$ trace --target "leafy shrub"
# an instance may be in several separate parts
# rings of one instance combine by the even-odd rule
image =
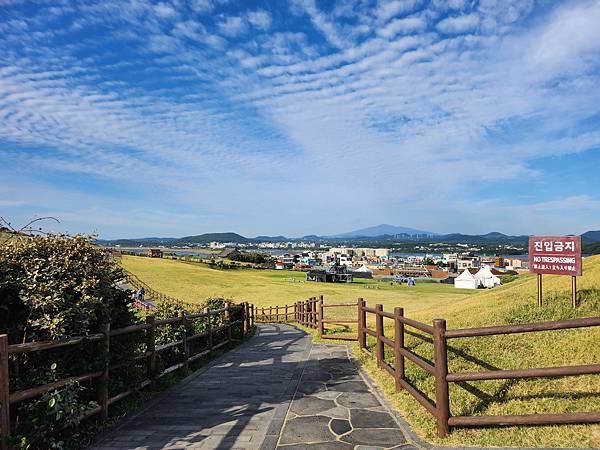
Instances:
[[[107,323],[116,328],[134,323],[139,320],[130,305],[128,292],[116,286],[123,277],[122,271],[103,249],[93,245],[90,238],[82,236],[70,237],[57,235],[29,237],[16,236],[0,243],[0,332],[9,334],[9,344],[60,339],[98,333],[102,324]],[[72,436],[64,429],[77,424],[83,412],[94,405],[96,385],[92,381],[81,384],[73,383],[48,392],[37,398],[14,405],[11,409],[11,417],[14,421],[13,435],[21,448],[64,448]],[[11,374],[10,389],[15,390],[50,383],[58,379],[99,370],[105,359],[100,357],[97,342],[88,344],[31,353],[10,359]],[[134,340],[123,346],[123,353],[130,354],[139,345]],[[111,380],[118,381],[120,375],[116,374]]]
[[[123,278],[122,270],[109,258],[104,250],[93,245],[90,238],[82,236],[70,238],[60,236],[14,238],[0,244],[0,329],[9,334],[12,343],[64,338],[98,332],[102,323],[110,322],[114,328],[135,321],[135,314],[130,310],[127,292],[116,288],[116,283]]]

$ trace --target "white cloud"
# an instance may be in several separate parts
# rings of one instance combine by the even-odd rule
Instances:
[[[258,10],[256,11],[252,11],[248,13],[248,20],[251,24],[257,28],[264,30],[268,29],[271,25],[271,16],[268,11],[262,10]]]
[[[97,54],[83,60],[78,57],[90,42],[76,42],[68,46],[46,44],[57,30],[47,29],[44,38],[15,28],[0,36],[0,98],[0,140],[17,144],[0,146],[0,156],[6,165],[36,174],[47,173],[94,177],[128,189],[151,190],[159,206],[142,205],[163,212],[173,204],[210,215],[205,224],[216,230],[234,220],[265,233],[264,223],[292,223],[302,233],[303,211],[330,216],[333,233],[347,220],[357,202],[364,206],[361,215],[409,214],[426,229],[427,210],[446,210],[450,227],[460,211],[470,218],[466,222],[492,224],[503,215],[471,210],[474,201],[464,204],[461,193],[492,183],[541,178],[543,172],[531,167],[531,162],[546,156],[581,152],[600,146],[600,132],[576,128],[599,110],[598,65],[597,5],[591,2],[565,4],[521,28],[526,8],[500,22],[501,3],[480,2],[475,13],[468,5],[456,5],[465,15],[444,19],[436,25],[444,35],[427,31],[427,23],[444,15],[428,3],[423,11],[417,3],[381,2],[378,18],[355,2],[343,9],[321,10],[314,1],[302,5],[303,31],[248,33],[248,39],[235,39],[251,25],[267,24],[244,12],[226,18],[217,4],[212,17],[178,17],[167,24],[156,17],[150,4],[107,2],[84,6],[80,28],[107,26],[111,34],[95,36],[97,47],[125,39],[134,43],[126,61]],[[505,217],[524,210],[528,221],[549,217],[551,205],[512,209],[498,201]],[[335,205],[318,205],[311,200],[330,190],[343,190],[352,194]],[[348,18],[367,30],[361,38],[349,31],[338,17]],[[598,200],[575,197],[569,202],[584,210]],[[303,174],[305,187],[300,193],[290,171]],[[22,39],[27,52],[16,53],[15,39]],[[478,26],[478,15],[492,24],[484,30]],[[561,219],[566,230],[574,220]],[[91,213],[95,219],[103,214],[103,209]],[[68,204],[55,211],[69,212]],[[418,207],[404,201],[411,197]],[[442,184],[442,192],[430,188]]]
[[[171,18],[177,15],[177,13],[173,8],[173,7],[165,3],[161,2],[154,6],[154,10],[156,14],[160,17],[165,18]]]
[[[340,31],[336,25],[335,21],[330,18],[318,8],[315,0],[293,0],[291,4],[300,9],[308,15],[314,27],[321,32],[328,42],[333,46],[339,48],[343,48],[348,47],[351,43]]]
[[[436,28],[441,32],[445,34],[460,34],[470,32],[475,30],[479,23],[479,17],[475,12],[470,14],[446,18],[437,23]]]
[[[596,52],[600,47],[600,2],[580,2],[560,9],[555,13],[553,19],[543,27],[532,42],[532,55],[536,63],[554,66],[561,66],[565,67],[571,65],[576,70],[582,68],[580,64],[574,64],[574,59],[584,58],[588,55],[592,58],[596,58],[597,54],[589,52]]]
[[[424,19],[416,17],[410,17],[412,18],[399,19],[395,19],[389,22],[385,27],[378,29],[377,34],[388,39],[400,34],[409,34],[422,31],[426,29],[427,25],[426,21]]]
[[[214,4],[212,0],[190,0],[189,4],[192,9],[196,12],[201,14],[210,12],[214,9]]]
[[[225,18],[218,23],[218,27],[221,32],[225,35],[229,37],[235,37],[242,34],[246,31],[246,23],[242,17],[236,16],[230,16]]]
[[[399,15],[404,14],[413,10],[420,2],[416,0],[380,0],[375,13],[377,18],[379,22],[384,22],[395,16]]]

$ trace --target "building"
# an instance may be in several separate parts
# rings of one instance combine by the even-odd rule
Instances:
[[[163,258],[163,251],[160,249],[150,249],[150,254],[149,256],[153,258]]]
[[[307,281],[322,282],[343,282],[348,283],[353,281],[353,275],[348,271],[346,266],[341,266],[336,264],[327,270],[309,270],[307,273]]]
[[[475,256],[460,256],[457,261],[457,265],[456,268],[460,273],[466,269],[475,268],[479,268],[481,265],[481,261],[479,257]]]
[[[528,269],[529,267],[529,260],[525,258],[513,258],[508,257],[504,258],[504,267],[510,270],[519,269]]]

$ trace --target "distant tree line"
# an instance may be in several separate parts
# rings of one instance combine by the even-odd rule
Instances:
[[[233,252],[229,257],[229,259],[240,262],[252,263],[259,264],[263,264],[268,263],[273,261],[273,257],[268,254],[256,252]]]
[[[593,243],[585,245],[584,245],[583,249],[583,253],[586,255],[595,255],[600,254],[600,241],[598,242]]]

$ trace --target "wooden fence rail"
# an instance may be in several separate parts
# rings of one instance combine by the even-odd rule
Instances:
[[[436,419],[438,437],[446,437],[452,426],[470,427],[475,426],[536,425],[576,423],[600,423],[600,412],[587,412],[552,414],[538,414],[491,416],[451,416],[448,383],[480,380],[514,379],[573,376],[595,374],[600,374],[600,364],[522,369],[514,370],[491,370],[479,372],[449,373],[447,343],[448,339],[498,335],[600,326],[600,317],[587,318],[559,321],[465,329],[447,330],[445,319],[435,319],[431,326],[405,317],[403,308],[397,307],[393,313],[385,312],[379,303],[375,308],[367,307],[364,300],[360,299],[358,309],[358,341],[360,349],[372,355],[367,346],[367,335],[375,338],[375,357],[379,368],[386,371],[394,378],[396,390],[405,389]],[[406,326],[414,328],[431,336],[434,358],[433,365],[415,353],[406,348],[404,343]],[[435,378],[435,400],[430,399],[405,377],[405,363],[406,359]],[[394,338],[385,336],[383,321],[384,317],[394,321]],[[394,366],[385,361],[385,346],[390,347],[394,353]],[[375,314],[375,330],[367,328],[367,314]]]
[[[340,324],[345,325],[358,323],[356,318],[332,319],[325,318],[325,309],[333,307],[345,307],[352,308],[352,313],[353,317],[357,306],[357,302],[353,302],[329,304],[325,304],[322,294],[319,298],[315,297],[300,301],[290,305],[263,307],[257,314],[257,321],[262,322],[296,322],[305,327],[318,330],[320,338],[326,339],[345,340],[356,340],[357,336],[342,335],[334,334],[326,334],[326,324]]]
[[[158,379],[179,369],[183,369],[187,372],[191,363],[232,342],[232,327],[239,327],[244,336],[254,324],[254,306],[247,303],[237,305],[226,304],[225,308],[214,310],[205,309],[201,314],[187,314],[182,312],[176,317],[161,320],[157,320],[152,316],[147,316],[145,323],[111,330],[109,324],[102,326],[102,332],[86,336],[57,341],[34,342],[9,345],[7,334],[0,335],[0,450],[7,450],[11,427],[11,406],[26,400],[37,397],[49,391],[63,387],[73,382],[81,382],[98,379],[98,406],[85,412],[82,419],[100,415],[100,420],[107,420],[109,406],[139,390],[150,386],[154,387]],[[39,352],[99,341],[106,362],[100,370],[66,378],[42,385],[10,392],[10,381],[9,358],[34,352]],[[126,391],[110,396],[109,389],[110,372],[138,361],[145,361],[147,378],[135,386],[129,386]],[[142,353],[134,355],[126,355],[126,361],[110,365],[111,338],[139,332],[145,332],[145,347]],[[180,346],[182,359],[158,373],[156,369],[156,357],[159,352]],[[181,338],[175,341],[156,346],[156,329],[166,325],[181,325]],[[198,353],[190,354],[190,342],[205,337],[208,345]],[[206,330],[202,333],[192,334],[192,324],[199,320],[204,321]],[[223,324],[215,328],[211,327],[215,317],[221,317]],[[239,320],[232,320],[233,311],[238,312]],[[220,338],[218,342],[214,342],[216,338]]]

